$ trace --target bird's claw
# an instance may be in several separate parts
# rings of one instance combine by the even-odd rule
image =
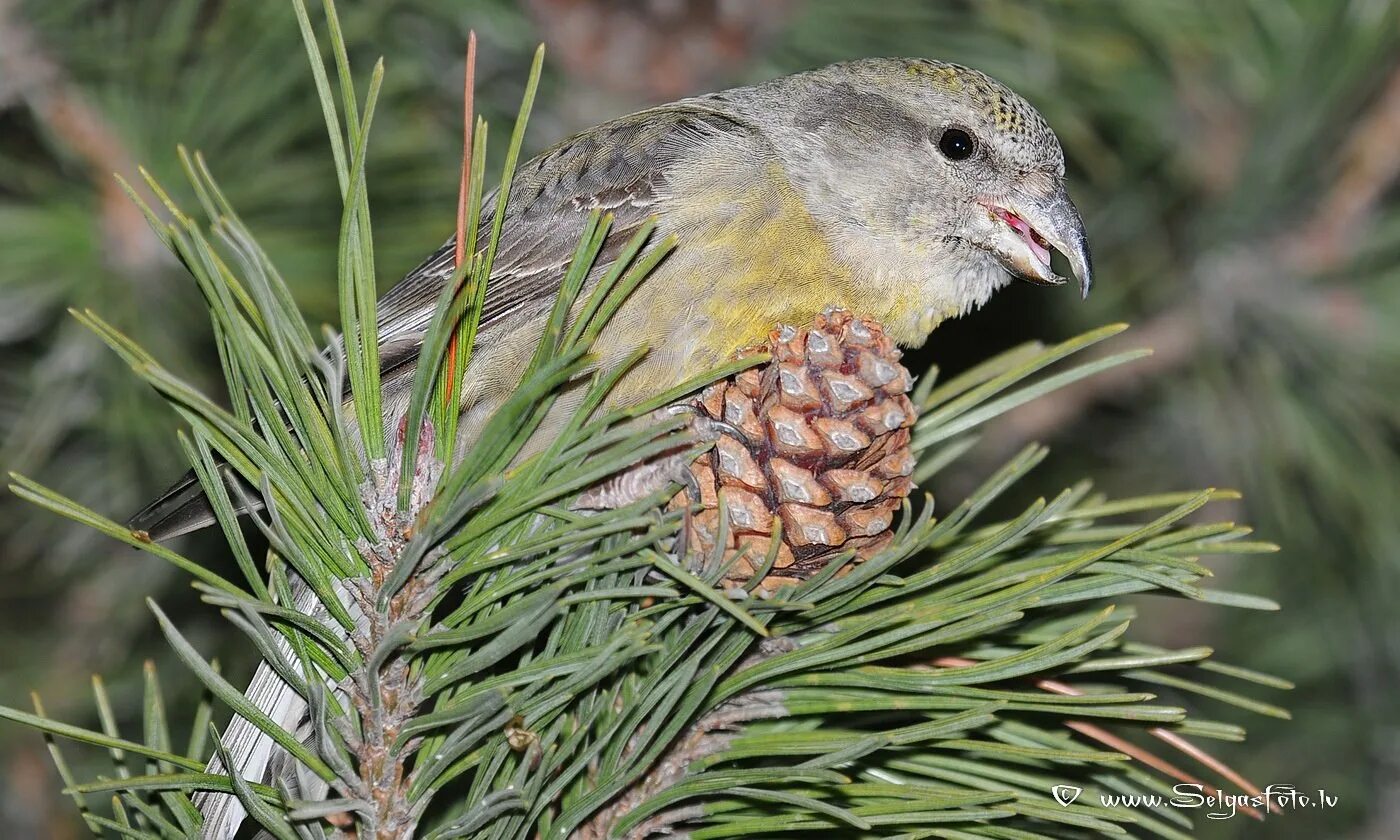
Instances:
[[[670,417],[686,414],[693,415],[692,427],[701,439],[707,442],[714,442],[722,434],[727,435],[739,441],[747,447],[752,448],[752,442],[746,433],[736,425],[711,416],[703,407],[687,403],[683,403],[666,407],[663,411]]]

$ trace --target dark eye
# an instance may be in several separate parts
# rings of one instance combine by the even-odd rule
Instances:
[[[969,132],[961,128],[955,127],[950,127],[944,130],[938,141],[938,146],[942,154],[950,160],[959,161],[969,158],[976,149],[976,142]]]

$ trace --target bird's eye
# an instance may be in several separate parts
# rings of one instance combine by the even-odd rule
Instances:
[[[960,161],[968,158],[976,151],[976,142],[970,133],[962,128],[950,127],[945,129],[939,138],[938,143],[939,149],[944,156],[953,161]]]

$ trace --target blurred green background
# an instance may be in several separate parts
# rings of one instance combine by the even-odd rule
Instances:
[[[1279,600],[1282,613],[1252,613],[1164,599],[1146,600],[1135,634],[1170,645],[1212,645],[1220,658],[1294,679],[1291,723],[1256,717],[1205,698],[1188,698],[1199,710],[1248,726],[1249,742],[1211,747],[1259,784],[1288,783],[1340,797],[1334,810],[1297,812],[1259,826],[1244,818],[1201,825],[1200,836],[1396,838],[1400,816],[1400,320],[1400,8],[1387,0],[1175,0],[1044,2],[561,0],[384,0],[340,9],[356,67],[384,55],[388,73],[368,157],[380,277],[392,283],[451,232],[457,187],[463,42],[469,29],[479,32],[478,107],[494,124],[498,155],[536,42],[547,43],[546,78],[527,144],[534,149],[636,107],[861,55],[918,55],[959,61],[991,73],[1026,95],[1060,132],[1098,263],[1094,298],[1013,285],[984,310],[940,329],[909,366],[953,371],[1027,338],[1057,339],[1112,320],[1135,324],[1116,346],[1151,345],[1156,355],[1025,407],[988,430],[974,459],[983,473],[1029,438],[1054,446],[1033,487],[1046,494],[1086,474],[1111,493],[1230,486],[1246,492],[1236,516],[1284,546],[1279,555],[1217,564],[1230,586]],[[171,415],[65,313],[68,307],[94,307],[190,379],[217,391],[218,366],[196,289],[159,247],[110,176],[146,166],[168,187],[180,184],[176,143],[200,149],[313,318],[332,321],[339,197],[290,3],[273,0],[0,0],[0,462],[121,519],[182,471]],[[203,650],[225,650],[228,669],[244,673],[218,620],[168,567],[3,496],[0,500],[0,704],[25,707],[32,688],[58,718],[92,722],[88,674],[105,674],[119,709],[139,690],[141,660],[167,657],[141,599],[157,596]],[[0,726],[0,836],[81,837],[37,735]],[[975,465],[932,489],[950,499],[980,475]],[[218,557],[218,543],[199,536],[188,551]]]

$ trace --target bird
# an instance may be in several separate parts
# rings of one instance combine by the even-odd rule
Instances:
[[[464,381],[457,446],[467,447],[514,388],[533,353],[591,212],[610,214],[610,228],[588,283],[595,283],[633,235],[654,221],[654,237],[670,237],[676,246],[627,299],[591,347],[599,368],[613,368],[642,346],[648,353],[613,386],[609,405],[632,405],[711,369],[743,348],[759,343],[778,323],[805,323],[832,307],[876,319],[900,346],[919,347],[940,322],[974,311],[1016,278],[1044,286],[1068,282],[1052,268],[1052,252],[1061,253],[1086,297],[1092,284],[1092,264],[1083,219],[1068,195],[1064,155],[1055,133],[1031,103],[990,76],[962,65],[923,58],[864,58],[662,105],[608,121],[557,144],[517,168],[504,208],[501,239],[486,289],[478,333]],[[385,429],[392,429],[406,409],[417,359],[437,299],[454,271],[455,235],[387,292],[377,304]],[[214,515],[196,480],[188,476],[131,519],[128,525],[158,542],[214,523]],[[289,729],[305,714],[305,704],[264,665],[248,694]],[[230,755],[244,777],[258,782],[276,762],[274,746],[243,720],[243,738],[230,738]],[[243,816],[234,798],[221,795],[203,797],[204,838],[231,838]],[[580,393],[559,400],[535,436],[546,440],[577,407]],[[484,200],[481,243],[501,200],[495,192]]]
[[[599,125],[567,139],[520,166],[514,176],[460,404],[459,449],[467,445],[515,387],[536,346],[590,211],[610,213],[612,226],[589,282],[594,282],[637,230],[654,217],[656,237],[674,236],[676,248],[628,299],[591,347],[600,367],[611,368],[642,346],[649,353],[614,386],[608,401],[614,406],[638,402],[715,367],[736,351],[761,341],[776,323],[804,323],[826,308],[840,308],[877,319],[902,347],[919,347],[940,322],[976,309],[1015,277],[1042,286],[1066,282],[1051,267],[1051,250],[1062,252],[1086,297],[1092,284],[1092,263],[1082,220],[1066,190],[1063,152],[1052,129],[1034,107],[1006,86],[974,69],[931,59],[859,59],[643,110]],[[438,296],[454,271],[455,235],[383,295],[377,306],[385,429],[390,432],[407,407],[417,356]],[[192,471],[129,520],[127,525],[159,542],[214,524],[213,512]],[[546,441],[578,404],[582,392],[558,401],[535,438]],[[478,242],[486,242],[499,193],[485,198]]]

